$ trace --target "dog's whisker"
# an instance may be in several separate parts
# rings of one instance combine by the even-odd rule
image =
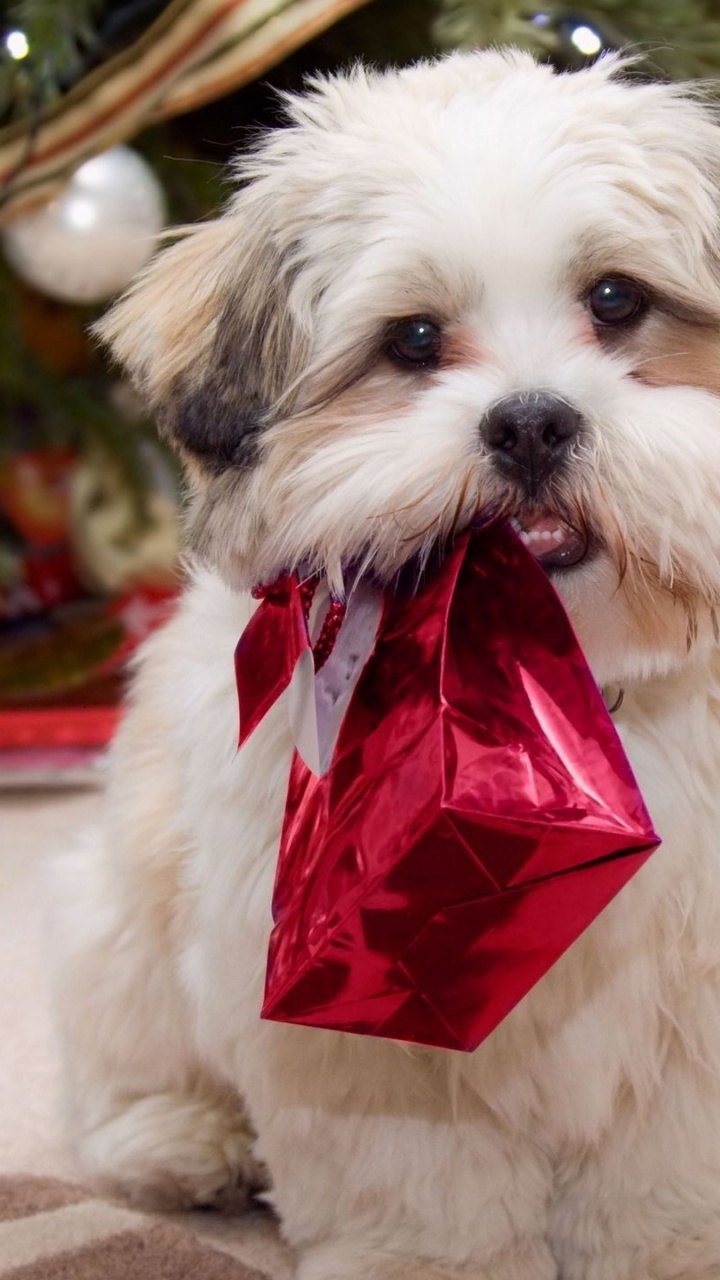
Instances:
[[[692,354],[689,350],[681,351],[669,351],[646,357],[641,360],[633,361],[633,369],[636,370],[642,368],[651,363],[659,362],[673,359],[684,358]]]

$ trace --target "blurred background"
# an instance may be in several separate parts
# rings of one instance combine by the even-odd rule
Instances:
[[[636,75],[713,78],[720,70],[720,4],[715,0],[596,0],[572,5],[505,0],[15,0],[0,6],[0,787],[91,782],[99,776],[103,749],[114,729],[127,659],[139,642],[167,615],[180,582],[179,540],[183,484],[130,387],[95,346],[88,328],[146,261],[162,227],[212,216],[229,196],[225,166],[232,155],[250,144],[257,129],[280,121],[277,89],[299,88],[308,72],[332,70],[362,58],[382,67],[462,46],[520,44],[562,69],[582,67],[609,48],[630,46],[640,54]]]

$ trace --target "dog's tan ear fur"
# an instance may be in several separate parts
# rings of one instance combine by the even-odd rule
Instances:
[[[211,350],[216,328],[220,296],[231,274],[238,231],[231,219],[220,218],[212,222],[177,230],[177,243],[160,251],[133,283],[125,295],[96,326],[96,333],[128,371],[139,388],[153,406],[161,402],[179,376],[199,377]]]
[[[285,269],[257,202],[249,201],[245,210],[242,195],[228,213],[214,221],[178,231],[176,243],[160,251],[123,297],[95,329],[100,338],[127,369],[169,440],[211,472],[248,464],[254,456],[260,431],[272,421],[272,406],[299,368],[300,344],[288,305],[291,271]]]

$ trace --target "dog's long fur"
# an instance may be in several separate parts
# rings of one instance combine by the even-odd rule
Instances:
[[[146,646],[115,752],[106,824],[54,870],[55,983],[74,1125],[87,1168],[131,1193],[209,1201],[235,1183],[270,1184],[287,1239],[298,1248],[300,1280],[716,1280],[720,1273],[720,664],[715,613],[720,591],[720,134],[711,112],[693,92],[629,80],[615,59],[563,77],[518,53],[481,52],[383,74],[359,71],[317,84],[287,106],[291,120],[242,165],[240,190],[221,219],[188,231],[158,257],[103,327],[186,460],[193,493],[188,533],[198,564],[174,620]],[[482,443],[481,422],[499,399],[541,390],[563,397],[582,414],[583,430],[546,496],[571,527],[590,530],[595,554],[555,579],[599,681],[626,688],[617,723],[664,845],[640,874],[474,1055],[464,1056],[259,1021],[273,873],[291,744],[282,703],[238,755],[232,652],[251,608],[247,587],[304,562],[340,589],[349,562],[385,577],[485,511],[518,513],[524,496]],[[590,322],[587,299],[594,282],[618,275],[640,281],[651,304],[637,325],[607,331]],[[422,314],[443,326],[443,356],[437,369],[404,368],[386,354],[393,323]]]

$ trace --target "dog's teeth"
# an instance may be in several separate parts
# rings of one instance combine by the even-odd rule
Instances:
[[[549,530],[525,530],[515,522],[514,526],[521,539],[525,545],[533,545],[542,543],[555,546],[560,544],[565,540],[567,533],[565,529],[560,527]]]

